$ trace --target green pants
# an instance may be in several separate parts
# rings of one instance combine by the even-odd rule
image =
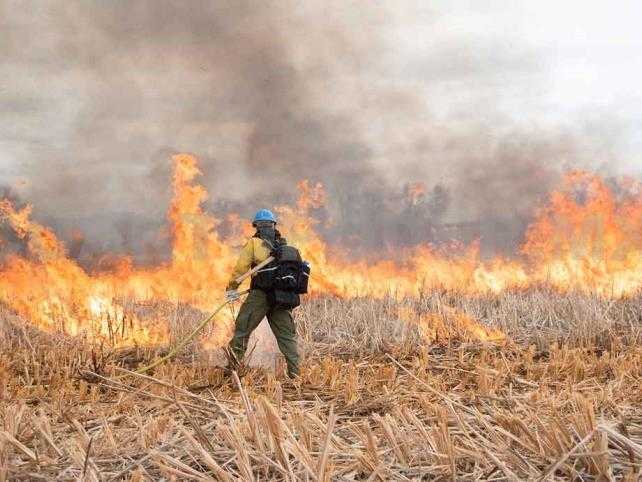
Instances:
[[[279,307],[270,306],[267,296],[262,290],[252,289],[242,306],[236,319],[234,334],[229,346],[239,361],[244,357],[250,335],[258,326],[263,318],[267,316],[270,327],[277,341],[280,350],[286,359],[289,377],[296,377],[299,373],[299,358],[296,337],[296,328],[290,311]]]

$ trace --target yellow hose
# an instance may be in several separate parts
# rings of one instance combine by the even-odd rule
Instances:
[[[184,338],[176,345],[164,356],[147,366],[137,369],[135,373],[143,374],[162,364],[176,356],[188,343],[192,341],[201,330],[226,306],[236,300],[227,300],[214,310],[214,312],[207,318],[202,321],[188,336]],[[239,293],[240,296],[247,294],[249,290]]]

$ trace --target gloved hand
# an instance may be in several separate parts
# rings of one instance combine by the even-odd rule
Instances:
[[[225,293],[225,297],[228,302],[232,302],[237,301],[240,297],[240,295],[236,289],[227,289]]]

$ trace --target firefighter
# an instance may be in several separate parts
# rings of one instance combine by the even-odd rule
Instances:
[[[295,324],[290,310],[275,302],[272,287],[265,280],[269,279],[269,270],[274,269],[269,266],[257,273],[251,282],[249,294],[241,307],[235,323],[234,335],[229,344],[229,348],[239,362],[242,359],[247,348],[249,337],[266,315],[270,327],[275,336],[280,350],[286,359],[288,375],[292,379],[299,375],[299,357],[297,345]],[[267,259],[276,248],[287,243],[276,228],[277,221],[273,213],[267,209],[261,209],[256,213],[252,224],[256,231],[255,235],[248,241],[242,250],[226,290],[226,297],[231,300],[238,298],[238,284],[235,280],[253,267]]]

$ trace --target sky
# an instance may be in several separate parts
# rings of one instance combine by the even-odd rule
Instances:
[[[169,196],[170,158],[176,152],[191,152],[201,159],[206,187],[212,192],[211,209],[230,208],[248,216],[257,205],[287,201],[296,195],[296,181],[305,177],[325,184],[331,195],[328,215],[348,238],[378,215],[389,225],[401,218],[396,203],[408,182],[421,180],[431,189],[444,185],[450,194],[448,208],[430,215],[446,221],[491,220],[512,215],[523,224],[566,168],[583,167],[605,175],[642,173],[642,37],[639,33],[642,3],[633,1],[434,1],[408,0],[373,2],[343,1],[205,1],[143,0],[136,2],[0,0],[0,189],[36,206],[36,214],[65,230],[78,227],[110,246],[134,235],[151,240],[164,217]],[[392,235],[383,227],[375,230],[380,238]]]
[[[624,139],[619,148],[626,168],[642,168],[642,124],[642,38],[638,21],[642,16],[642,3],[628,0],[615,2],[599,1],[493,1],[481,0],[467,2],[455,1],[418,2],[431,5],[416,10],[413,6],[398,22],[393,34],[398,42],[400,58],[406,68],[416,70],[427,47],[450,42],[468,46],[470,54],[491,70],[497,65],[488,51],[476,50],[476,45],[495,45],[512,56],[532,59],[531,67],[517,76],[493,79],[505,88],[498,101],[502,110],[519,122],[527,123],[544,121],[563,124],[586,119],[599,122],[601,115],[620,126]],[[461,108],[470,97],[479,95],[485,86],[472,85],[455,78],[444,82],[438,107],[433,104],[433,109],[446,111]],[[439,13],[436,24],[427,21],[435,12]],[[453,95],[453,89],[461,88],[464,92]]]

